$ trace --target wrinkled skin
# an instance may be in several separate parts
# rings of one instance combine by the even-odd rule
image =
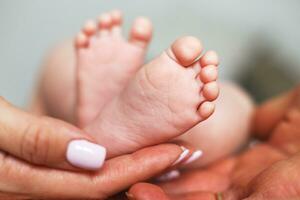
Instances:
[[[222,199],[228,200],[243,199],[300,199],[300,105],[300,90],[298,88],[293,91],[271,100],[259,107],[254,122],[254,131],[258,137],[264,140],[250,147],[240,154],[216,163],[207,168],[183,172],[181,177],[175,180],[155,185],[144,183],[139,183],[131,187],[129,194],[130,199],[147,200],[153,199],[160,200],[204,200],[217,199],[217,193],[222,192]]]

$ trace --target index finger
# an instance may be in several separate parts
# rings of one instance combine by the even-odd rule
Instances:
[[[75,127],[62,121],[46,117],[40,117],[34,116],[16,108],[3,100],[0,99],[0,150],[4,151],[14,156],[31,163],[55,168],[73,170],[83,169],[88,170],[96,170],[100,169],[104,162],[106,155],[106,149],[92,141],[91,138]]]
[[[35,167],[22,161],[11,158],[2,159],[2,163],[0,166],[0,182],[6,183],[11,188],[15,188],[9,192],[14,193],[27,195],[28,197],[58,199],[104,199],[127,188],[134,183],[146,180],[165,170],[167,168],[172,165],[182,152],[182,150],[179,146],[171,144],[165,144],[146,148],[138,151],[132,154],[122,156],[108,160],[100,171],[93,173],[89,173],[81,174],[73,172],[50,169],[39,167]]]

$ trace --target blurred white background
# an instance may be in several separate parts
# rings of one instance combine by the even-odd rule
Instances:
[[[148,16],[153,22],[155,29],[154,38],[149,50],[148,59],[152,58],[167,47],[177,37],[183,35],[192,35],[200,37],[206,49],[214,49],[218,51],[221,59],[220,74],[222,79],[234,79],[245,70],[242,63],[246,60],[248,66],[251,65],[253,55],[260,47],[262,52],[272,50],[273,57],[283,64],[278,66],[296,79],[300,74],[300,28],[299,24],[300,18],[300,0],[294,0],[254,0],[250,1],[230,0],[223,1],[217,0],[154,0],[150,1],[132,0],[123,1],[117,0],[104,1],[98,0],[81,1],[67,0],[28,0],[24,1],[16,0],[0,0],[0,94],[13,103],[20,106],[26,105],[33,88],[40,65],[48,49],[54,45],[76,34],[86,19],[94,18],[102,12],[117,8],[124,12],[125,20],[124,28],[128,31],[130,24],[134,18],[140,15]]]

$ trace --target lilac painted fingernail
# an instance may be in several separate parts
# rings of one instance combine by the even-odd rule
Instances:
[[[85,169],[92,170],[97,170],[101,168],[105,160],[106,156],[106,149],[103,147],[94,143],[92,143],[86,140],[72,140],[68,145],[67,151],[66,154],[67,159],[73,166]]]
[[[179,177],[180,175],[180,174],[179,170],[174,170],[170,171],[162,175],[155,179],[158,181],[164,182],[167,181],[173,180]]]
[[[176,165],[186,158],[186,157],[189,153],[189,150],[186,148],[182,146],[181,145],[182,152],[178,158],[172,165],[172,166]]]
[[[203,154],[204,153],[200,150],[198,150],[194,152],[193,153],[186,161],[185,160],[183,164],[187,164],[191,163],[200,158]]]

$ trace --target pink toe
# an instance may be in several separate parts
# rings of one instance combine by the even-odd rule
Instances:
[[[210,82],[204,85],[202,92],[202,93],[204,97],[205,98],[209,101],[213,101],[218,97],[219,93],[219,88],[218,83],[214,81],[215,82]]]
[[[85,24],[83,28],[83,32],[87,35],[89,36],[95,34],[96,30],[97,30],[97,26],[95,22],[92,20],[88,20]]]
[[[81,32],[76,36],[75,41],[75,46],[78,48],[82,48],[87,46],[88,44],[88,39],[86,35],[83,33]]]
[[[201,104],[198,110],[198,111],[200,115],[203,119],[203,120],[206,119],[212,115],[215,109],[215,104],[211,102],[205,102]]]
[[[100,16],[98,20],[99,26],[102,29],[110,29],[112,25],[112,16],[110,14],[106,13],[105,13],[101,15]]]
[[[196,38],[191,36],[186,36],[188,37],[183,37],[178,39],[172,44],[171,49],[171,55],[169,56],[174,56],[173,60],[174,59],[177,60],[181,65],[185,66],[189,66],[193,63],[194,63],[201,53],[202,49],[202,45],[200,41]]]
[[[153,30],[151,21],[147,18],[143,17],[139,17],[134,21],[130,34],[130,42],[134,43],[142,47],[143,47],[147,46],[152,37],[152,30]]]
[[[110,12],[111,17],[112,21],[112,24],[115,26],[120,26],[122,22],[122,12],[119,10],[114,10]]]
[[[213,65],[218,66],[219,64],[219,59],[217,53],[214,51],[207,51],[200,59],[201,68],[202,67],[204,67],[208,65]]]
[[[211,81],[216,81],[218,76],[218,71],[216,66],[212,65],[209,65],[203,68],[202,69],[200,73],[200,80],[204,83],[213,82]]]

